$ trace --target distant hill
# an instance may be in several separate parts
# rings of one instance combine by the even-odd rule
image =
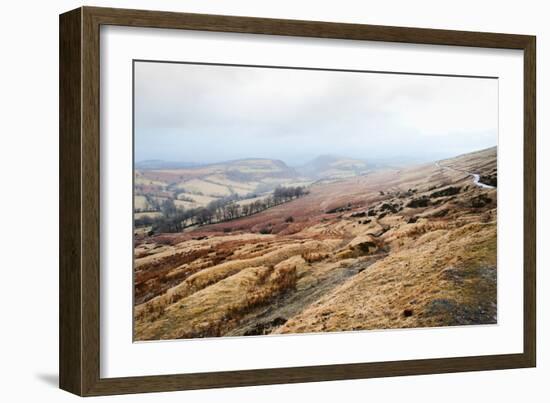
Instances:
[[[203,166],[203,170],[206,170],[210,173],[215,173],[229,175],[232,179],[245,181],[256,180],[262,180],[266,178],[295,178],[299,174],[292,168],[287,166],[283,161],[279,160],[256,158],[242,159],[210,164]]]
[[[369,170],[369,166],[366,162],[362,160],[329,155],[324,155],[316,158],[304,165],[295,169],[302,175],[316,179],[332,179],[345,178],[360,175],[367,172]]]
[[[272,192],[277,186],[306,186],[312,183],[312,179],[302,176],[294,169],[286,165],[283,161],[269,159],[251,158],[210,164],[206,164],[184,167],[173,167],[168,164],[156,162],[136,165],[134,182],[135,188],[135,207],[141,211],[157,210],[155,206],[168,199],[174,200],[176,205],[181,208],[193,208],[207,205],[214,200],[231,196],[237,196],[242,199],[251,199]]]
[[[215,200],[234,196],[241,200],[252,200],[266,196],[279,186],[307,186],[320,180],[334,181],[353,177],[368,172],[367,162],[360,160],[326,155],[321,156],[298,168],[290,167],[280,160],[260,158],[241,159],[210,164],[204,164],[155,160],[136,162],[134,183],[135,189],[134,205],[137,211],[144,212],[157,211],[162,203],[167,200],[173,200],[177,207],[187,209],[205,206]]]
[[[166,169],[172,169],[187,168],[198,167],[204,164],[189,162],[166,161],[162,160],[142,160],[144,161],[139,161],[135,163],[135,169],[149,170]]]

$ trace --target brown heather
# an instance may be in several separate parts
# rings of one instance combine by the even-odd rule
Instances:
[[[457,170],[445,169],[429,164],[398,170],[387,170],[311,186],[308,195],[250,216],[223,223],[208,225],[177,234],[162,234],[135,240],[135,339],[142,340],[338,331],[496,323],[496,189],[478,188],[464,171],[496,176],[496,149],[490,149],[440,162]],[[427,200],[421,203],[410,205],[412,199]]]

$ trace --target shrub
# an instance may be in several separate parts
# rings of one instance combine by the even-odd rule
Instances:
[[[272,233],[272,229],[269,225],[268,227],[263,227],[265,228],[260,229],[259,233],[262,234],[270,234]]]
[[[374,242],[367,241],[358,244],[357,247],[362,253],[367,254],[372,250],[376,250],[377,246]]]
[[[451,187],[453,186],[434,192],[429,196],[433,198],[434,198],[446,196],[451,196],[455,195],[459,193],[461,189],[461,187]]]
[[[396,213],[399,206],[398,204],[385,203],[381,205],[380,210],[383,211],[389,211],[392,213]]]
[[[478,208],[484,207],[488,204],[492,202],[492,199],[487,196],[483,194],[480,195],[475,197],[470,200],[470,203],[471,207]]]
[[[480,182],[491,186],[497,187],[497,178],[496,174],[491,174],[493,175],[485,175],[480,177]]]
[[[426,197],[422,197],[420,198],[414,199],[409,202],[406,206],[406,207],[415,208],[423,207],[427,207],[429,203],[429,199]]]
[[[349,216],[353,218],[365,217],[367,213],[363,211],[364,212],[359,212],[353,213]]]
[[[344,212],[351,210],[351,206],[349,204],[345,206],[341,206],[330,209],[326,211],[326,214],[332,214]]]

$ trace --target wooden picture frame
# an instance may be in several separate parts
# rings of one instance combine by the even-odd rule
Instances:
[[[536,135],[536,42],[534,36],[320,22],[102,8],[82,7],[60,15],[60,345],[60,388],[81,396],[102,395],[305,382],[532,367],[536,365],[536,269]],[[102,25],[160,28],[360,40],[523,50],[524,70],[524,221],[524,300],[523,353],[498,355],[315,366],[116,378],[100,378],[100,282],[99,273],[100,221],[99,120],[100,29]]]

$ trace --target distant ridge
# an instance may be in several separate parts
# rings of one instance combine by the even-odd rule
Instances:
[[[317,157],[306,164],[298,167],[295,169],[301,174],[309,177],[318,178],[340,178],[359,175],[367,172],[370,168],[366,161],[359,159],[348,158],[332,155],[322,155]]]
[[[163,160],[146,160],[140,161],[135,163],[135,168],[144,170],[165,169],[174,169],[191,168],[203,166],[205,164],[190,162],[164,161]]]

